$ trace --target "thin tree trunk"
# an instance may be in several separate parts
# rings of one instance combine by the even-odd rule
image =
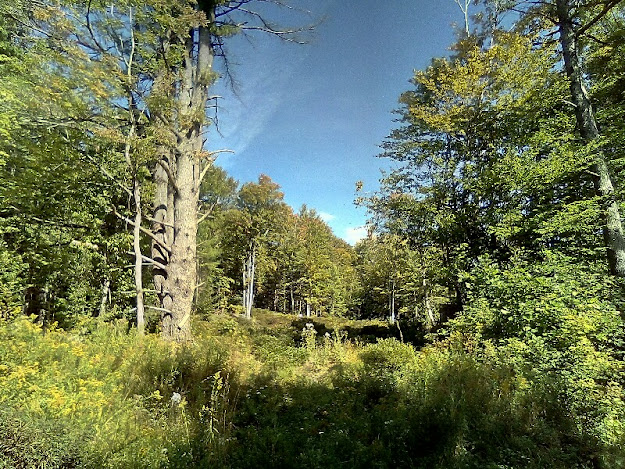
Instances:
[[[256,253],[256,247],[254,242],[250,242],[250,247],[243,265],[243,305],[246,319],[251,319],[251,312],[253,305],[254,297],[253,293],[254,289],[255,263]]]
[[[133,139],[136,135],[137,124],[134,112],[137,110],[133,94],[129,90],[128,95],[129,112],[128,112],[130,127],[126,140],[124,153],[127,166],[132,173],[133,190],[132,194],[135,211],[133,223],[133,249],[135,261],[134,266],[134,270],[136,309],[136,322],[139,335],[143,335],[145,327],[145,314],[143,280],[143,265],[144,257],[141,251],[141,230],[143,219],[141,200],[141,191],[140,182],[138,178],[138,164],[137,160],[131,157]],[[130,25],[130,32],[131,46],[127,61],[127,68],[126,72],[129,83],[132,79],[132,68],[134,64],[135,43],[133,13],[133,9],[131,6],[128,13],[128,18]]]
[[[242,303],[244,314],[247,310],[247,302],[248,296],[247,291],[248,293],[247,287],[248,279],[247,281],[248,275],[248,261],[247,255],[243,262],[242,271]]]
[[[391,280],[389,301],[389,305],[390,319],[391,324],[395,324],[396,319],[395,310],[395,281]]]
[[[255,281],[256,257],[256,247],[254,243],[251,256],[250,271],[249,299],[248,302],[248,310],[246,311],[246,315],[247,319],[251,319],[251,315],[254,302],[254,285]]]
[[[422,282],[424,294],[424,305],[426,312],[428,318],[430,322],[430,326],[433,328],[436,324],[429,296],[429,292],[427,286],[427,281],[425,275]]]
[[[109,277],[105,277],[102,284],[101,295],[100,305],[98,313],[98,317],[103,317],[106,312],[107,303],[109,302],[110,298],[110,289],[111,281]]]
[[[462,12],[464,20],[464,31],[467,37],[471,36],[470,35],[469,14],[469,10],[470,0],[455,0],[456,4],[458,5]]]
[[[559,25],[560,40],[566,72],[569,82],[572,101],[575,106],[577,122],[582,139],[587,143],[597,139],[600,135],[590,100],[583,82],[584,73],[579,56],[578,44],[572,16],[570,12],[570,0],[556,0],[556,7]],[[592,168],[595,191],[600,198],[604,224],[603,231],[605,245],[607,249],[608,266],[611,274],[621,277],[625,277],[625,237],[623,231],[619,207],[615,198],[614,189],[607,161],[602,149],[598,148],[595,152]]]
[[[133,244],[135,260],[135,265],[134,269],[135,275],[136,302],[137,328],[139,335],[143,335],[145,330],[144,297],[142,274],[143,262],[143,258],[141,250],[141,232],[140,230],[142,222],[141,195],[139,182],[135,174],[133,186],[133,195],[135,207],[135,212],[133,234]]]

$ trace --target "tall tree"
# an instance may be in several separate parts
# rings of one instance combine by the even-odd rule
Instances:
[[[595,224],[590,176],[585,171],[590,163],[575,153],[574,116],[567,115],[565,83],[554,69],[553,50],[534,47],[532,37],[497,32],[493,46],[484,49],[472,37],[456,45],[456,56],[450,59],[438,59],[425,71],[415,73],[415,89],[402,95],[402,126],[384,143],[385,155],[403,164],[383,181],[382,192],[368,200],[380,230],[408,236],[412,249],[419,252],[434,249],[441,261],[439,280],[449,289],[457,310],[463,306],[465,295],[462,276],[476,265],[486,252],[504,264],[514,252],[522,249],[537,257],[546,248],[592,250]],[[572,223],[573,217],[585,217],[586,223]],[[573,234],[582,229],[589,231],[576,238]]]
[[[215,55],[223,51],[223,38],[242,29],[263,31],[289,40],[298,30],[281,30],[275,27],[261,15],[247,8],[252,1],[202,0],[195,5],[197,15],[186,31],[171,29],[160,35],[163,53],[176,49],[182,53],[177,62],[170,62],[168,67],[154,75],[154,87],[171,96],[170,104],[162,109],[151,107],[151,113],[159,120],[164,136],[154,172],[155,190],[153,221],[153,230],[156,235],[152,251],[155,269],[154,284],[162,309],[162,333],[165,338],[181,341],[190,338],[190,321],[197,282],[197,215],[201,183],[212,162],[215,153],[204,150],[204,130],[206,123],[206,109],[210,99],[209,88],[216,76],[213,66]],[[254,274],[250,270],[249,275],[253,280]],[[247,267],[255,266],[253,261]]]
[[[261,175],[256,183],[246,183],[239,190],[235,208],[225,213],[224,226],[224,242],[228,247],[229,253],[225,255],[232,276],[241,280],[242,303],[245,316],[250,319],[255,299],[255,294],[258,289],[258,280],[259,266],[266,267],[270,257],[269,252],[274,250],[276,234],[284,229],[284,223],[291,209],[283,202],[283,193],[279,190],[280,186],[272,181],[267,175]]]
[[[601,202],[604,241],[607,252],[608,266],[611,274],[621,277],[625,277],[625,240],[618,201],[615,195],[613,179],[609,166],[610,160],[615,159],[615,155],[606,154],[609,149],[603,144],[591,98],[587,89],[586,79],[588,75],[583,58],[584,41],[592,38],[592,31],[606,16],[620,4],[621,0],[580,1],[566,0],[534,1],[513,1],[489,0],[485,2],[496,10],[513,9],[521,14],[520,26],[534,29],[538,26],[553,26],[558,35],[558,40],[565,72],[568,79],[571,102],[576,119],[579,134],[586,147],[585,151],[590,152],[593,159],[592,172],[595,191]],[[538,17],[538,22],[531,21]]]
[[[4,76],[2,89],[10,94],[3,101],[2,117],[10,117],[11,129],[3,143],[4,161],[0,166],[3,182],[0,203],[1,232],[7,247],[28,265],[24,280],[28,285],[23,297],[26,313],[37,315],[44,322],[53,319],[69,325],[78,314],[97,314],[106,304],[101,298],[108,298],[111,272],[120,272],[120,262],[127,254],[115,255],[128,246],[110,230],[112,224],[104,215],[120,200],[120,191],[108,184],[103,174],[85,161],[84,155],[93,155],[97,146],[108,149],[109,140],[94,137],[92,126],[89,137],[86,132],[93,116],[91,109],[104,104],[101,93],[104,89],[100,67],[79,67],[85,57],[83,49],[69,47],[70,43],[65,41],[68,28],[58,29],[51,24],[42,22],[47,11],[45,4],[17,3],[1,5],[3,21],[13,23],[5,52],[20,53],[19,67],[15,60],[2,60],[1,68],[14,70],[12,76]],[[34,34],[32,28],[37,19],[43,27]],[[114,152],[102,151],[102,161]]]
[[[119,174],[92,152],[83,152],[86,157],[135,201],[132,215],[120,214],[123,221],[132,226],[137,239],[139,233],[152,240],[152,257],[144,255],[137,240],[134,246],[138,306],[143,292],[141,266],[144,262],[152,266],[163,338],[181,341],[190,338],[190,322],[197,283],[197,234],[200,185],[210,168],[215,154],[205,151],[203,133],[207,124],[206,111],[210,101],[208,89],[218,74],[212,69],[215,56],[223,54],[225,37],[245,29],[266,32],[290,41],[299,30],[280,30],[251,8],[252,0],[236,1],[221,0],[183,3],[172,0],[139,2],[134,0],[100,1],[69,0],[62,2],[29,2],[32,12],[28,18],[34,37],[50,43],[55,54],[47,63],[56,73],[52,88],[63,88],[73,93],[76,108],[61,124],[53,118],[54,125],[70,126],[83,133],[83,143],[95,135],[121,145],[120,154],[128,155],[126,167],[136,176],[129,186],[119,179]],[[149,218],[141,207],[141,178],[154,184],[153,216]],[[136,158],[136,153],[148,154],[151,147],[151,158]],[[142,220],[152,223],[149,229],[140,225]],[[146,169],[150,170],[150,178],[145,177]]]

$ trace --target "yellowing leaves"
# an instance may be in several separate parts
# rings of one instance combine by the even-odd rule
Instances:
[[[19,386],[24,385],[30,378],[38,373],[38,366],[35,364],[30,365],[19,365],[12,370],[9,374],[6,379],[12,382],[12,384]]]
[[[463,131],[466,126],[470,125],[475,115],[484,112],[510,112],[511,108],[520,107],[531,97],[536,89],[542,89],[549,76],[553,60],[549,50],[533,50],[531,38],[510,34],[498,34],[498,40],[494,46],[485,50],[472,46],[457,59],[438,59],[426,71],[416,71],[413,81],[426,98],[408,103],[408,110],[413,119],[423,122],[436,131],[450,133]]]

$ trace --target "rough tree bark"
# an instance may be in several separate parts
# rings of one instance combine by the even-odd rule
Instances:
[[[164,339],[182,342],[191,339],[191,318],[197,281],[196,246],[200,184],[208,161],[208,155],[203,149],[203,132],[206,106],[209,98],[208,91],[212,75],[213,53],[210,33],[208,25],[215,19],[209,16],[207,23],[191,30],[185,42],[185,55],[177,90],[174,116],[168,124],[173,128],[175,142],[170,148],[163,147],[154,172],[155,187],[153,229],[157,239],[153,239],[152,254],[154,261],[154,285],[160,302],[162,335]]]
[[[578,33],[575,29],[574,19],[571,14],[570,0],[555,0],[556,12],[559,29],[559,36],[566,72],[569,82],[572,101],[575,106],[576,118],[581,137],[587,143],[597,140],[600,135],[590,99],[584,85],[584,72],[579,55]],[[608,266],[611,274],[621,277],[625,277],[625,241],[619,207],[614,194],[614,188],[605,154],[601,148],[596,148],[592,169],[595,190],[597,195],[601,198],[601,205],[603,213],[603,230],[604,240],[607,250]]]
[[[162,332],[163,339],[181,342],[191,339],[191,318],[197,286],[196,246],[200,189],[201,182],[211,164],[212,153],[204,151],[203,131],[205,126],[207,104],[209,100],[208,90],[214,79],[213,64],[215,49],[223,53],[221,38],[214,28],[255,30],[272,34],[284,40],[296,42],[292,37],[300,30],[277,30],[259,15],[245,6],[253,0],[234,1],[198,0],[195,7],[206,16],[201,23],[191,28],[184,38],[174,32],[164,35],[161,46],[163,52],[183,46],[184,56],[181,64],[170,64],[165,59],[166,67],[154,81],[153,89],[161,88],[166,96],[172,96],[174,103],[171,112],[154,112],[150,116],[161,121],[163,131],[167,136],[162,143],[159,158],[154,170],[155,189],[152,234],[152,263],[154,270],[154,285],[160,303]],[[248,17],[249,22],[228,16],[235,12]],[[282,6],[281,1],[272,2]]]

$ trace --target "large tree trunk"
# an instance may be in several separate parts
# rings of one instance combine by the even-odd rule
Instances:
[[[572,101],[575,106],[577,123],[582,138],[587,144],[600,136],[590,100],[583,82],[584,73],[579,56],[578,43],[572,16],[570,12],[570,0],[556,0],[556,7],[559,25],[560,40],[566,72],[569,80]],[[603,231],[605,244],[607,249],[608,265],[611,274],[621,277],[625,277],[625,243],[619,207],[614,194],[614,189],[605,155],[602,149],[598,148],[595,152],[592,168],[595,191],[600,198],[604,224]]]
[[[164,169],[161,165],[156,165],[154,177],[155,185],[153,220],[152,230],[157,241],[152,241],[152,258],[156,263],[153,268],[153,281],[155,290],[158,297],[161,310],[161,325],[170,320],[168,316],[172,308],[173,301],[169,291],[168,282],[168,266],[170,258],[170,251],[164,247],[169,247],[173,240],[173,197],[169,196],[174,193],[169,186],[169,181]],[[161,161],[168,165],[171,159],[161,155]],[[167,151],[163,147],[162,151],[167,155]]]
[[[163,338],[180,342],[191,339],[191,318],[197,281],[197,251],[196,246],[198,219],[197,215],[201,178],[205,173],[200,166],[211,164],[204,157],[202,132],[204,127],[205,110],[208,99],[208,87],[211,80],[213,56],[210,33],[207,27],[202,26],[190,32],[185,44],[186,52],[183,69],[177,87],[177,109],[172,123],[175,135],[175,143],[170,151],[164,151],[155,171],[155,183],[154,230],[159,241],[154,241],[152,250],[155,263],[154,282],[161,304],[162,314],[161,322]]]
[[[162,327],[162,333],[165,338],[180,341],[188,340],[191,336],[190,322],[193,306],[194,294],[197,281],[196,258],[197,213],[199,185],[196,180],[199,175],[192,147],[182,145],[176,159],[176,180],[177,188],[174,194],[174,237],[171,247],[167,276],[168,295],[172,300],[169,312],[164,312]]]

